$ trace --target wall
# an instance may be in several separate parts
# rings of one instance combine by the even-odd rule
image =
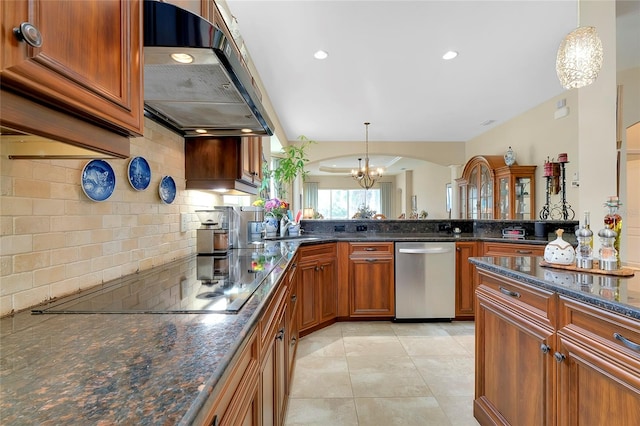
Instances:
[[[151,121],[145,120],[145,137],[132,139],[131,156],[142,156],[150,163],[152,174],[151,185],[145,191],[135,191],[129,183],[127,176],[128,159],[107,160],[116,173],[116,190],[105,202],[95,202],[86,197],[80,185],[81,172],[88,160],[1,160],[0,227],[1,280],[0,293],[0,315],[28,308],[46,300],[76,292],[124,275],[147,269],[195,253],[195,230],[199,225],[194,214],[189,214],[189,232],[180,233],[180,213],[221,204],[220,196],[198,191],[185,191],[184,168],[184,139]],[[170,205],[162,203],[158,194],[158,184],[163,175],[173,176],[178,189],[175,201]]]

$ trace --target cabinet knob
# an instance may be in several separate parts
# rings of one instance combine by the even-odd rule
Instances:
[[[291,343],[290,344],[291,346],[295,346],[297,339],[294,335],[291,339]]]
[[[545,354],[548,354],[550,352],[551,348],[547,345],[543,343],[540,347],[541,351]]]
[[[294,293],[291,297],[291,301],[294,302],[296,302],[297,298],[297,295],[295,294]]]
[[[315,271],[319,271],[320,269],[317,265],[314,269]]]
[[[458,247],[457,246],[456,251],[460,252],[462,250],[460,249],[462,248]]]
[[[554,355],[555,358],[558,363],[559,361],[559,363],[565,360],[565,355],[559,352],[556,352]]]
[[[281,328],[278,332],[276,336],[276,340],[283,340],[284,334],[284,328]]]
[[[13,29],[14,34],[18,41],[22,42],[23,41],[31,46],[36,48],[41,47],[42,43],[42,36],[38,29],[29,22],[22,22],[20,26]]]

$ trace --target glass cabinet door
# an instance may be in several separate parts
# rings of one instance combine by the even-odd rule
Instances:
[[[515,205],[516,217],[517,219],[528,220],[532,219],[531,214],[531,197],[533,196],[531,193],[531,179],[528,177],[516,177],[514,189],[515,199]]]
[[[479,205],[478,182],[478,172],[477,168],[472,170],[469,178],[469,182],[467,190],[468,201],[467,208],[467,219],[479,219],[478,215]]]
[[[480,198],[480,219],[493,219],[493,180],[490,173],[489,169],[481,164],[480,171],[480,183],[481,187]]]
[[[509,185],[509,177],[504,177],[499,179],[498,188],[499,193],[498,196],[498,207],[499,205],[498,219],[510,219],[509,215],[510,209],[509,194],[510,196]]]

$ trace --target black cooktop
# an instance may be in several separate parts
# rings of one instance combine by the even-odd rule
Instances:
[[[111,281],[104,284],[32,309],[32,314],[141,313],[218,313],[235,314],[240,310],[282,257],[277,244],[258,250],[242,249],[230,250],[224,255],[199,255],[149,270]]]

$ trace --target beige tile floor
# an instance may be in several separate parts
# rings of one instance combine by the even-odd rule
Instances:
[[[285,425],[378,426],[400,425],[405,426],[417,425],[456,426],[478,425],[472,414],[472,404],[474,392],[474,322],[430,323],[344,322],[338,323],[304,337],[299,342]]]

